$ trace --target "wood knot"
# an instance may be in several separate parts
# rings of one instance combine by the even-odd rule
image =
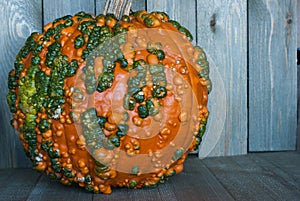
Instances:
[[[286,20],[287,24],[290,24],[288,25],[292,24],[293,20],[292,19],[292,15],[289,13]]]
[[[210,19],[210,24],[209,22],[211,30],[213,32],[215,32],[216,28],[216,14],[213,14]]]

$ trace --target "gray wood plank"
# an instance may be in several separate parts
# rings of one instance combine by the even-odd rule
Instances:
[[[202,143],[203,145],[208,144],[207,148],[199,151],[200,157],[211,156],[217,156],[238,155],[247,153],[247,1],[231,0],[204,0],[202,1],[197,1],[197,25],[198,45],[204,48],[210,64],[210,75],[213,87],[212,92],[209,96],[209,102],[208,107],[211,112],[208,121],[208,128]],[[211,133],[209,129],[215,129]]]
[[[184,170],[180,173],[169,179],[174,188],[174,192],[178,200],[187,200],[191,201],[210,200],[214,201],[219,200],[221,201],[234,200],[230,194],[227,191],[215,177],[207,168],[204,164],[203,161],[194,156],[190,156],[186,159]]]
[[[185,27],[190,31],[194,38],[194,42],[192,43],[196,44],[196,1],[194,0],[170,0],[166,1],[148,0],[147,3],[147,10],[148,12],[157,11],[161,11],[165,12],[169,15],[170,19],[178,21],[181,25]]]
[[[174,193],[170,183],[166,182],[167,183],[161,184],[155,188],[144,188],[135,190],[131,192],[132,191],[128,192],[132,195],[132,200],[136,200],[136,201],[140,200],[151,201],[177,201],[177,200]]]
[[[285,181],[281,176],[276,173],[276,171],[271,171],[267,168],[268,164],[257,161],[248,156],[236,156],[238,157],[217,158],[205,159],[204,162],[206,165],[214,174],[218,179],[231,194],[237,200],[298,200],[300,196],[300,193],[294,185]]]
[[[167,181],[163,184],[161,184],[154,188],[130,189],[124,188],[112,188],[112,194],[108,195],[100,194],[95,194],[93,197],[93,201],[99,201],[106,200],[113,201],[128,200],[137,201],[141,200],[146,201],[176,201],[178,200],[175,195],[173,187],[171,182]]]
[[[263,0],[254,0],[249,2],[249,101],[249,151],[282,150],[295,150],[296,143],[297,109],[297,83],[296,48],[297,43],[296,26],[296,0],[271,1]]]
[[[141,10],[145,10],[146,8],[146,0],[133,0],[131,10],[134,11]],[[96,0],[96,14],[98,15],[102,13],[104,9],[106,1],[104,0]]]
[[[32,190],[36,184],[41,174],[31,169],[0,169],[0,201],[14,201],[26,200]]]
[[[128,189],[126,188],[113,188],[112,190],[112,194],[107,195],[103,194],[94,194],[93,197],[93,201],[115,201],[132,200],[132,197]]]
[[[128,200],[137,201],[141,200],[146,201],[177,201],[177,199],[174,194],[172,186],[170,182],[165,182],[167,183],[161,184],[155,188],[130,189],[124,188],[113,188],[112,190],[112,194],[108,195],[100,194],[94,194],[93,197],[93,201],[101,201],[105,200],[110,201],[124,201]]]
[[[63,185],[56,181],[52,181],[44,176],[42,176],[35,188],[29,196],[28,200],[47,200],[47,198],[53,200],[90,200],[89,195],[92,195],[94,201],[101,200],[131,200],[160,201],[158,200],[166,201],[187,200],[191,201],[196,200],[233,200],[231,197],[216,179],[201,162],[196,156],[190,156],[185,163],[186,166],[183,172],[174,176],[164,183],[155,188],[133,189],[135,190],[124,188],[114,188],[112,195],[96,194],[90,194],[85,192],[84,189],[80,189],[76,187],[68,187]],[[68,192],[68,196],[63,192]]]
[[[297,83],[297,138],[296,136],[297,140],[296,148],[299,152],[300,150],[300,86],[299,88],[300,84],[300,65],[298,65],[297,68],[297,78],[298,76]],[[298,36],[300,35],[299,33]]]
[[[94,0],[46,0],[42,0],[44,1],[43,5],[44,17],[44,23],[45,25],[54,20],[60,17],[62,17],[66,15],[73,15],[79,12],[80,11],[84,11],[88,13],[95,14],[95,4]]]
[[[92,200],[93,196],[93,194],[86,191],[85,190],[84,188],[80,188],[79,186],[66,186],[55,180],[50,180],[52,179],[48,178],[44,173],[39,180],[37,184],[30,194],[27,200],[30,201],[51,201],[55,200],[64,201],[80,201],[84,200],[87,201]]]
[[[289,175],[289,173],[281,169],[280,168],[280,164],[277,163],[279,162],[272,159],[276,158],[282,154],[280,153],[266,155],[273,158],[269,161],[263,158],[264,155],[258,153],[256,154],[251,154],[238,160],[237,159],[237,163],[243,167],[249,166],[250,162],[252,164],[250,166],[257,167],[258,171],[264,174],[264,177],[257,177],[260,182],[265,185],[269,189],[271,193],[277,196],[275,200],[298,200],[300,197],[299,181],[297,182],[293,175]],[[300,154],[296,158],[292,152],[285,154],[285,159],[281,158],[282,160],[295,166],[300,163],[296,161],[300,159]],[[295,158],[296,162],[291,162]],[[299,166],[298,167],[298,173],[300,173]]]
[[[282,178],[284,178],[286,182],[290,183],[295,186],[299,191],[300,189],[300,153],[298,152],[282,152],[274,154],[270,153],[266,153],[256,154],[254,155],[257,161],[258,160],[265,161],[265,162],[268,166],[269,171],[273,172],[274,170],[278,175],[280,174]]]
[[[9,71],[14,68],[14,61],[16,56],[28,37],[33,32],[41,30],[42,22],[42,8],[41,0],[24,1],[22,0],[14,0],[8,1],[4,0],[0,0],[0,18],[2,22],[0,32],[0,45],[2,49],[0,53],[1,72],[0,73],[0,109],[0,123],[1,127],[0,148],[0,168],[21,167],[30,167],[30,163],[25,155],[20,141],[18,135],[11,126],[10,123],[12,116],[8,108],[6,101],[6,96],[8,92],[7,85],[7,79]]]
[[[300,32],[300,19],[299,21],[300,15],[300,1],[298,0],[297,1],[297,11],[296,9],[297,14],[297,18],[293,20],[296,20],[297,24],[297,35],[299,38]],[[297,47],[300,47],[300,41],[298,38],[297,43]]]
[[[298,64],[297,69],[297,109],[298,107],[297,112],[297,144],[296,146],[298,151],[300,151],[300,86],[300,67]],[[297,20],[297,48],[300,48],[300,19],[300,0],[297,0],[297,19],[294,20]]]
[[[196,156],[189,156],[185,163],[185,168],[183,172],[170,178],[167,182],[158,186],[157,188],[139,189],[115,188],[111,195],[96,194],[88,193],[82,188],[75,186],[64,186],[57,181],[51,180],[42,174],[30,169],[0,169],[0,201],[13,200],[75,200],[147,200],[183,200],[193,201],[206,200],[299,200],[300,194],[300,173],[300,152],[274,152],[272,153],[257,153],[244,156],[209,158],[200,161]]]

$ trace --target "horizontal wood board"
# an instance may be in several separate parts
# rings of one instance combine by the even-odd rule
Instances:
[[[255,200],[259,201],[272,200],[299,200],[300,194],[300,179],[299,174],[300,152],[274,152],[272,153],[256,153],[243,156],[223,157],[213,157],[200,160],[195,156],[189,156],[186,161],[184,170],[179,174],[172,177],[169,180],[155,188],[132,189],[122,188],[112,188],[113,192],[109,195],[88,193],[82,188],[75,186],[64,186],[60,182],[50,179],[45,175],[30,169],[0,169],[0,201],[22,200],[35,201],[33,200],[53,201],[57,200],[70,201],[82,200],[89,201],[96,200],[119,201],[128,200],[137,201],[141,200],[150,201],[208,201]]]

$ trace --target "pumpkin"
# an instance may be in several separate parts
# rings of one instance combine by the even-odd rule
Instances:
[[[206,56],[202,48],[192,45],[192,36],[188,30],[162,12],[136,11],[129,16],[125,15],[119,20],[112,14],[95,16],[82,12],[75,15],[62,17],[46,25],[43,33],[34,33],[29,37],[17,56],[13,70],[9,72],[7,101],[13,116],[12,125],[18,131],[26,153],[33,163],[33,168],[42,172],[66,185],[76,183],[90,192],[111,194],[111,187],[125,187],[132,188],[151,187],[163,182],[173,175],[183,171],[183,163],[188,153],[197,149],[205,130],[208,116],[207,103],[211,84]]]

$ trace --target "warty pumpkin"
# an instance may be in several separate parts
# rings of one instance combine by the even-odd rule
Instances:
[[[137,188],[154,186],[165,181],[171,176],[182,171],[185,158],[189,152],[197,149],[205,130],[208,116],[207,103],[211,84],[206,56],[202,48],[192,45],[192,36],[188,30],[162,12],[137,11],[118,20],[113,14],[95,16],[82,12],[75,15],[62,17],[46,25],[43,33],[34,33],[29,37],[17,56],[13,70],[9,73],[7,102],[13,115],[12,126],[20,132],[20,138],[27,154],[33,162],[34,169],[46,173],[51,178],[57,179],[67,185],[75,183],[89,191],[97,193],[111,193],[111,187],[120,187]],[[189,132],[185,129],[180,131],[180,127],[189,121]],[[188,92],[192,100],[184,99]],[[174,141],[181,131],[178,143]],[[167,147],[172,147],[165,152],[161,150]],[[192,102],[196,103],[196,107],[192,107]],[[182,38],[176,39],[176,34]],[[197,116],[192,116],[193,111]]]

